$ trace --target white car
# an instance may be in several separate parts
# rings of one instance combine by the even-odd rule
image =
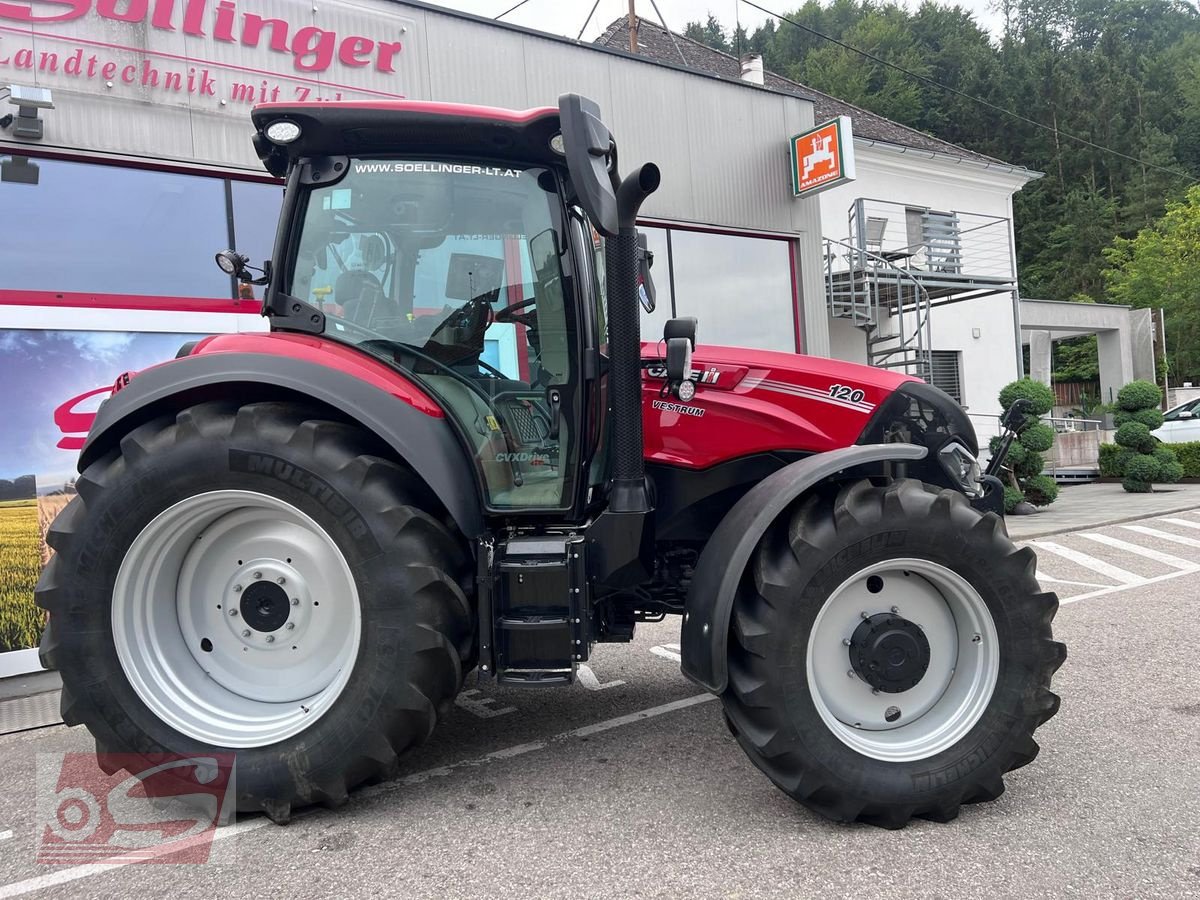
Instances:
[[[1151,433],[1161,441],[1171,443],[1200,442],[1200,399],[1196,399],[1175,407],[1164,414],[1164,424]]]

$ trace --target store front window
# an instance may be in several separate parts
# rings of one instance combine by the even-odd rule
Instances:
[[[236,222],[236,243],[256,264],[270,256],[282,193],[277,185],[231,181],[217,177],[11,155],[0,157],[5,176],[0,182],[0,205],[7,228],[0,244],[0,290],[10,295],[24,291],[160,297],[230,299],[235,293],[230,279],[213,264],[213,254],[234,242],[229,222]]]
[[[787,240],[674,228],[640,226],[654,255],[653,273],[658,295],[657,311],[642,316],[643,340],[653,340],[662,336],[664,323],[671,317],[695,316],[699,321],[698,338],[703,343],[791,352],[797,351],[794,291],[789,246]]]

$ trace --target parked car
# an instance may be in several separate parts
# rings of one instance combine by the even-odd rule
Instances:
[[[1164,443],[1180,443],[1200,441],[1200,399],[1195,399],[1175,407],[1164,414],[1164,424],[1151,433]]]

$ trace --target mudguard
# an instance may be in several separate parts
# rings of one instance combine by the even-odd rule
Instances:
[[[130,430],[166,408],[213,399],[270,397],[272,391],[311,398],[342,412],[385,441],[424,481],[439,498],[466,538],[475,538],[484,531],[476,474],[446,418],[419,410],[402,399],[351,374],[327,366],[290,357],[263,353],[224,352],[189,356],[142,371],[101,405],[79,458],[80,472]]]
[[[818,483],[847,469],[868,464],[918,461],[927,455],[927,448],[911,444],[890,443],[871,445],[856,445],[814,455],[788,465],[759,482],[735,505],[714,530],[701,555],[691,582],[682,629],[681,642],[682,671],[691,680],[717,694],[724,692],[728,682],[727,653],[728,632],[735,594],[753,552],[768,527],[795,499]]]

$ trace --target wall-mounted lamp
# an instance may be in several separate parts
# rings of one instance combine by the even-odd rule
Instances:
[[[17,107],[17,113],[0,117],[0,128],[7,128],[11,126],[14,137],[30,140],[41,140],[44,135],[44,124],[40,118],[40,110],[55,108],[50,89],[13,84],[6,87],[0,87],[0,96],[6,93],[9,104]]]

